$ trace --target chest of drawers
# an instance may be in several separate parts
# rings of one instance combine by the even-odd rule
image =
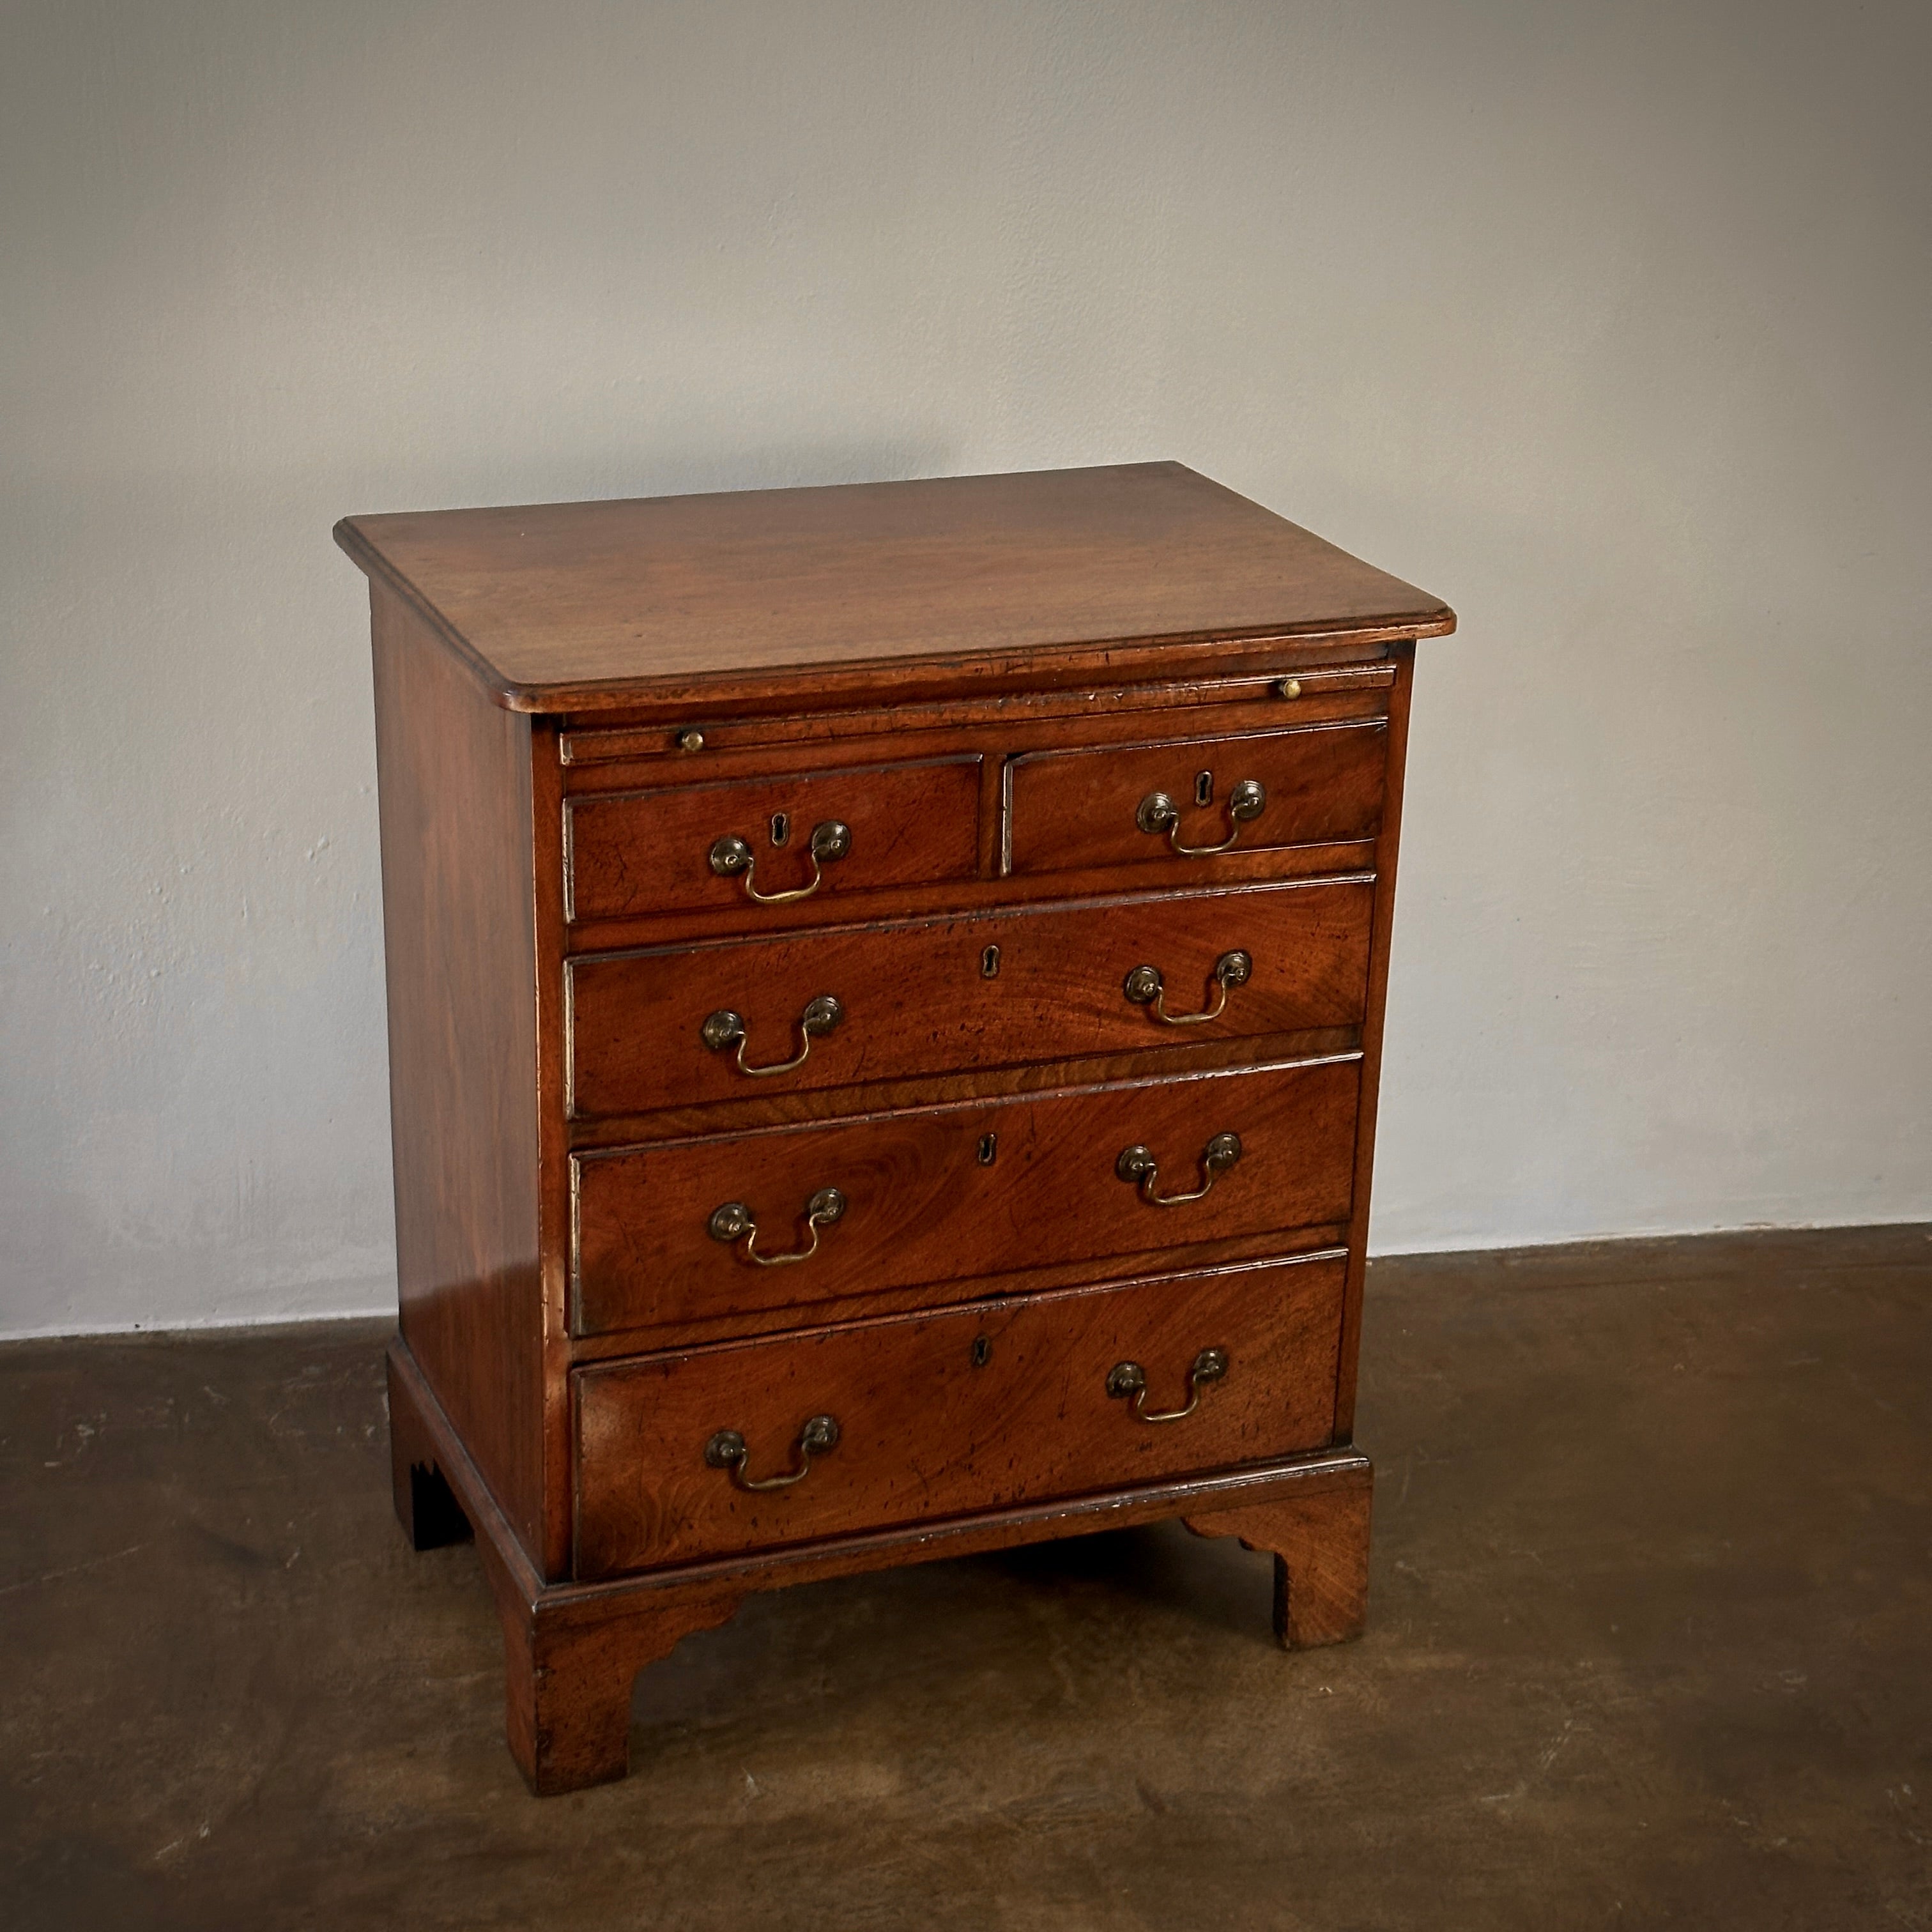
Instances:
[[[418,1546],[474,1533],[505,1626],[511,1748],[541,1792],[622,1775],[635,1673],[758,1588],[1171,1516],[1275,1555],[1276,1632],[1292,1646],[1352,1635],[1364,1614],[1371,1465],[1352,1444],[1353,1389],[1410,676],[1414,641],[1454,628],[1447,608],[1176,464],[884,484],[349,519],[336,536],[371,581],[400,1312],[388,1378],[396,1507]]]

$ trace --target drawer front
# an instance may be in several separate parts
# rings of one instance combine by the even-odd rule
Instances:
[[[1332,1435],[1344,1276],[1341,1262],[1328,1258],[1231,1270],[1118,1288],[1082,1291],[584,1369],[574,1373],[578,1444],[578,1574],[583,1579],[858,1531],[1088,1493],[1322,1448]],[[802,1457],[799,1444],[808,1421],[826,1416],[836,1424],[836,1442]],[[753,1483],[805,1468],[800,1480],[758,1492],[739,1487],[734,1467]],[[1181,1408],[1193,1395],[1193,1412],[1172,1422],[1142,1419]]]
[[[1359,1024],[1366,1004],[1373,881],[1357,879],[1108,901],[578,958],[568,968],[570,1106],[578,1118],[789,1092]],[[1176,1025],[1216,1007],[1216,1018]]]
[[[981,760],[976,755],[570,799],[565,802],[566,916],[573,921],[640,916],[662,911],[738,907],[751,912],[776,894],[830,901],[857,890],[971,878],[977,875]]]
[[[1346,1222],[1351,1208],[1360,1066],[1353,1057],[917,1110],[848,1122],[783,1128],[574,1156],[575,1322],[579,1334],[607,1333],[830,1303],[856,1294],[958,1282],[1023,1270]],[[1144,1148],[1155,1168],[1150,1178],[1123,1176],[1121,1156]],[[1210,1144],[1228,1134],[1239,1139],[1238,1156],[1209,1160]],[[1192,1192],[1207,1184],[1201,1198],[1167,1204],[1163,1197]]]
[[[1014,874],[1040,874],[1128,865],[1160,865],[1178,872],[1196,872],[1214,860],[1199,848],[1224,846],[1231,854],[1374,838],[1379,828],[1388,738],[1383,719],[1255,734],[1024,754],[1010,760],[1005,769],[1004,870]]]

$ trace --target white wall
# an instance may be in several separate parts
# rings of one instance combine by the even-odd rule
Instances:
[[[1,1330],[23,1332],[376,1310],[392,1290],[374,778],[363,582],[328,538],[344,512],[1178,457],[1452,601],[1462,632],[1421,653],[1374,1232],[1382,1250],[1932,1215],[1930,807],[1932,144],[1922,98],[1932,9],[1912,5],[1154,4],[407,4],[13,0],[0,26],[0,392],[7,490],[0,565],[4,646]]]

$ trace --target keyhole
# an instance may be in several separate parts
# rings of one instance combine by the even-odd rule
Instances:
[[[1212,803],[1214,785],[1212,771],[1203,771],[1197,774],[1195,783],[1195,799],[1197,805],[1204,806]]]
[[[998,976],[1000,961],[1000,950],[998,945],[988,945],[982,952],[980,964],[982,977],[990,979]]]
[[[990,1132],[981,1137],[978,1146],[978,1159],[982,1166],[990,1166],[994,1162],[997,1154],[997,1134]]]
[[[773,847],[782,847],[788,842],[789,834],[789,820],[787,813],[781,812],[773,814],[770,823],[770,839]]]
[[[989,1362],[992,1350],[992,1346],[989,1337],[982,1334],[975,1338],[971,1346],[970,1358],[973,1366],[976,1368],[984,1367]]]

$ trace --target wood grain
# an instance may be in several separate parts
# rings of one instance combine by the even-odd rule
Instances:
[[[572,1112],[578,1119],[841,1088],[873,1082],[1198,1046],[1359,1024],[1365,1008],[1372,881],[1355,880],[1051,906],[964,918],[836,928],[746,943],[576,958],[568,966]],[[733,1011],[745,1022],[747,1066],[772,1066],[793,1060],[805,1040],[800,1022],[809,1002],[824,994],[837,998],[844,1016],[832,1031],[813,1036],[803,1063],[787,1073],[748,1074],[738,1068],[736,1051],[707,1048],[701,1031],[710,1014]],[[1199,1014],[1214,1004],[1216,961],[1238,950],[1252,962],[1249,980],[1228,989],[1221,1017],[1198,1025],[1168,1025],[1125,994],[1128,975],[1144,964],[1161,974],[1166,1012]]]
[[[1390,698],[1389,773],[1377,848],[1377,879],[1366,1018],[1361,1033],[1364,1057],[1363,1103],[1358,1117],[1354,1206],[1349,1236],[1350,1262],[1344,1311],[1343,1346],[1338,1366],[1337,1427],[1343,1440],[1353,1432],[1379,1090],[1411,698],[1413,688],[1413,646],[1396,653],[1397,680]]]
[[[1368,1460],[1352,1448],[1334,1449],[973,1516],[934,1519],[758,1553],[742,1553],[587,1583],[544,1582],[532,1565],[400,1340],[388,1355],[395,1409],[410,1440],[424,1442],[476,1531],[477,1550],[503,1623],[506,1653],[506,1728],[512,1753],[534,1792],[548,1795],[621,1778],[627,1768],[632,1678],[684,1634],[724,1622],[746,1594],[758,1591],[1184,1516],[1197,1533],[1213,1534],[1217,1513],[1360,1490],[1372,1476]]]
[[[1180,878],[1210,877],[1222,859],[1176,854],[1166,833],[1143,831],[1136,815],[1142,801],[1158,791],[1173,800],[1180,813],[1179,842],[1195,847],[1222,843],[1234,829],[1238,854],[1373,837],[1379,821],[1387,748],[1386,732],[1379,720],[1241,735],[1038,752],[1012,759],[1006,770],[1005,870],[1016,873],[1063,872],[1118,866],[1157,868]],[[1267,797],[1260,813],[1231,827],[1227,800],[1242,780],[1261,782]],[[1204,779],[1210,802],[1200,804],[1197,788]]]
[[[1086,736],[1096,722],[1146,722],[1142,713],[1160,712],[1162,725],[1261,726],[1286,718],[1291,703],[1294,720],[1383,715],[1394,671],[1387,662],[1302,670],[1291,699],[1272,675],[1227,677],[1058,692],[1019,692],[982,701],[956,700],[759,716],[696,716],[673,726],[654,720],[629,724],[615,717],[566,730],[560,749],[563,764],[580,770],[612,763],[666,761],[693,770],[722,754],[752,750],[770,752],[814,742],[861,748],[877,736],[994,728],[1009,735],[1072,720]],[[693,746],[687,734],[694,728],[703,742]]]
[[[577,1328],[586,1334],[825,1303],[863,1293],[929,1285],[941,1301],[947,1284],[1053,1264],[1264,1234],[1346,1220],[1349,1213],[1359,1070],[1353,1059],[1215,1074],[669,1144],[578,1158]],[[838,1189],[847,1204],[806,1261],[762,1267],[708,1232],[713,1210],[735,1201],[753,1211],[760,1252],[783,1252],[807,1245],[806,1204],[825,1186]],[[1199,1200],[1164,1208],[1150,1204],[1114,1171],[1122,1149],[1144,1144],[1157,1156],[1160,1193],[1188,1192],[1200,1186],[1202,1149],[1223,1131],[1240,1135],[1243,1153]]]
[[[765,1548],[928,1516],[982,1511],[1316,1449],[1330,1439],[1343,1270],[1337,1260],[1308,1260],[1175,1280],[1154,1288],[1084,1290],[576,1371],[580,1437],[578,1576],[585,1579],[734,1550]],[[742,1434],[755,1479],[792,1468],[801,1425],[821,1413],[836,1418],[840,1438],[792,1486],[754,1495],[705,1461],[706,1443],[721,1428]],[[1178,1408],[1186,1399],[1190,1364],[1204,1347],[1226,1349],[1229,1365],[1184,1421],[1150,1425],[1106,1388],[1109,1371],[1124,1360],[1144,1366],[1151,1408]]]
[[[821,667],[820,693],[837,692],[838,668],[927,666],[943,674],[1030,652],[1026,675],[1036,684],[1098,661],[1130,670],[1140,648],[1226,637],[1432,634],[1454,625],[1443,604],[1176,463],[682,497],[355,517],[337,526],[337,539],[360,566],[416,604],[502,703],[524,710],[586,711],[726,680]]]
[[[474,1530],[505,1626],[508,1735],[534,1789],[569,1790],[624,1770],[631,1675],[755,1588],[1168,1514],[1275,1552],[1284,1639],[1328,1642],[1360,1625],[1370,1472],[1348,1448],[1412,644],[1454,627],[1448,608],[1174,464],[892,485],[349,520],[337,537],[372,578],[402,1335],[392,1352],[392,1466],[398,1515],[424,1544]],[[711,842],[730,832],[753,847],[766,890],[803,882],[812,823],[850,824],[854,848],[808,899],[760,906],[709,869]],[[744,1431],[754,1474],[784,1467],[804,1418],[831,1409],[846,1432],[802,1483],[754,1496],[702,1456],[716,1427]],[[754,1080],[698,1041],[708,1013],[741,1012],[752,1066],[794,1054],[799,1010],[823,992],[847,1012],[793,1073]],[[766,1268],[706,1232],[713,1207],[746,1200],[766,1253],[803,1238],[800,1210],[818,1185],[848,1196],[810,1259]],[[1146,791],[1174,796],[1186,843],[1220,838],[1228,789],[1251,776],[1269,799],[1226,856],[1178,856],[1132,823]],[[1144,1360],[1152,1405],[1179,1403],[1194,1354],[1211,1342],[1234,1359],[1185,1421],[1150,1427],[1104,1390],[1115,1360]],[[1174,1012],[1199,1009],[1216,958],[1239,948],[1255,968],[1210,1024],[1172,1030],[1122,996],[1132,967],[1157,968]],[[1244,1153],[1198,1202],[1150,1207],[1112,1168],[1130,1138],[1154,1148],[1163,1192],[1195,1186],[1207,1137],[1233,1130]]]
[[[1286,1649],[1310,1648],[1346,1641],[1360,1635],[1366,1624],[1372,1485],[1372,1472],[1364,1466],[1357,1480],[1304,1496],[1291,1496],[1184,1519],[1188,1528],[1204,1536],[1234,1535],[1250,1550],[1269,1552],[1276,1556],[1274,1624],[1277,1639]]]
[[[380,589],[371,593],[400,1317],[403,1335],[529,1550],[542,1548],[542,1341],[538,1213],[537,1073],[529,722],[496,708],[406,608]]]
[[[808,889],[814,873],[808,846],[814,825],[835,821],[848,827],[850,850],[824,866],[812,904],[828,908],[849,892],[921,882],[972,878],[979,868],[980,759],[969,753],[946,759],[740,779],[735,782],[578,798],[566,800],[567,916],[574,921],[706,907],[728,909],[754,930],[771,910],[752,898],[742,877],[720,876],[709,863],[714,843],[727,835],[742,838],[754,854],[752,884],[766,894]],[[773,820],[783,815],[784,843],[776,843]]]

